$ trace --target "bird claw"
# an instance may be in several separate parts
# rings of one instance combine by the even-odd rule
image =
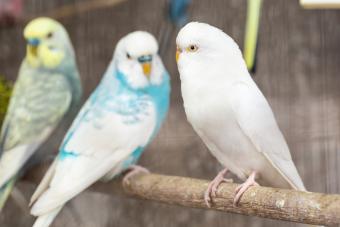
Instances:
[[[246,191],[252,186],[259,186],[259,185],[255,180],[256,172],[254,171],[243,184],[239,185],[235,190],[235,195],[233,203],[234,206],[238,206],[237,205],[240,199],[244,193]]]
[[[210,204],[211,200],[209,190],[209,185],[208,188],[205,192],[204,194],[204,198],[205,204],[208,205],[206,206],[210,208],[212,206]]]
[[[232,179],[228,179],[224,178],[224,176],[227,172],[228,171],[227,169],[223,169],[223,170],[219,172],[217,176],[210,182],[207,189],[204,194],[204,200],[206,204],[209,208],[211,207],[212,197],[216,197],[217,195],[218,186],[223,182],[230,183],[234,182],[233,181]]]
[[[124,176],[123,181],[124,184],[128,183],[129,179],[133,176],[140,173],[150,173],[150,171],[148,169],[138,165],[132,165],[129,167],[130,171]]]

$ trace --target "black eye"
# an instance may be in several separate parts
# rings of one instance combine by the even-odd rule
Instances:
[[[126,57],[129,59],[131,59],[131,57],[129,53],[126,53]]]
[[[52,38],[53,37],[53,33],[51,32],[49,32],[46,37],[48,38]]]

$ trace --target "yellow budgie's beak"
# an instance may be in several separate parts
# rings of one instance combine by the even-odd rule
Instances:
[[[36,57],[37,56],[37,52],[40,41],[39,39],[35,38],[30,38],[28,39],[27,40],[27,48],[28,54],[29,54]]]
[[[152,55],[142,55],[142,56],[138,58],[138,62],[141,64],[143,71],[144,75],[148,77],[150,76],[152,69]]]

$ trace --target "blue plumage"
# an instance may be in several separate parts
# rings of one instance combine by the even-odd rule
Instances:
[[[90,96],[82,108],[65,137],[57,157],[34,194],[31,201],[36,202],[32,208],[31,213],[39,217],[36,221],[34,227],[46,227],[51,223],[66,202],[98,180],[103,179],[108,180],[117,175],[137,162],[145,148],[154,138],[166,116],[169,107],[170,85],[170,79],[157,52],[159,47],[156,40],[150,33],[138,31],[130,34],[119,41],[114,56],[101,82]]]
[[[138,115],[149,114],[145,112],[146,104],[143,100],[152,100],[156,110],[156,125],[149,142],[152,140],[159,130],[165,118],[169,108],[170,80],[169,74],[165,71],[164,71],[162,83],[155,85],[151,84],[145,87],[139,88],[133,88],[127,81],[127,76],[123,73],[115,69],[112,65],[105,74],[100,84],[92,94],[84,107],[74,122],[75,122],[67,134],[61,147],[59,155],[59,159],[62,160],[66,158],[74,158],[78,156],[77,151],[69,150],[65,149],[65,145],[71,140],[74,132],[83,121],[91,122],[96,125],[96,119],[100,119],[104,114],[105,111],[114,112],[122,116],[122,119],[125,124],[134,124],[138,123],[139,119]],[[139,158],[144,150],[145,146],[141,146],[136,148],[130,156],[124,163],[122,170],[137,162]],[[128,97],[128,100],[121,100],[122,96]],[[101,125],[97,123],[96,127],[100,129]]]

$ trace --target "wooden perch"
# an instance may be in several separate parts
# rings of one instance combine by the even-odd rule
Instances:
[[[242,197],[238,207],[233,207],[233,201],[234,191],[238,184],[226,183],[221,184],[217,193],[217,197],[213,199],[213,203],[211,208],[207,207],[203,199],[205,190],[207,189],[209,181],[182,177],[161,175],[155,174],[140,174],[130,178],[129,182],[122,185],[120,179],[107,183],[98,182],[89,189],[108,194],[121,194],[121,191],[128,195],[147,200],[151,200],[160,202],[194,208],[209,209],[246,215],[302,223],[328,226],[340,223],[340,195],[330,194],[313,193],[282,189],[278,189],[265,187],[251,187]],[[47,166],[40,166],[29,173],[24,180],[38,184]]]

